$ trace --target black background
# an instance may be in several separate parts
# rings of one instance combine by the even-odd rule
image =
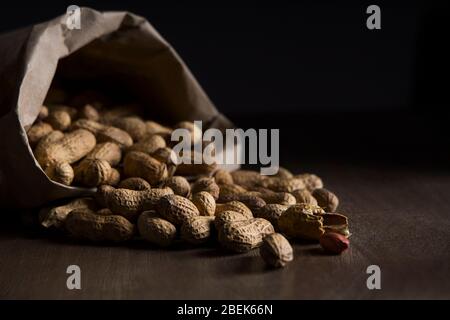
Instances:
[[[303,159],[310,157],[330,160],[373,161],[405,164],[412,163],[446,163],[448,159],[448,82],[449,62],[448,35],[449,9],[448,1],[392,1],[388,2],[350,1],[343,2],[327,1],[265,2],[213,2],[91,1],[44,1],[34,2],[13,1],[1,3],[0,31],[6,31],[43,21],[64,13],[68,5],[88,6],[100,10],[127,10],[146,17],[175,48],[191,69],[218,108],[241,127],[282,128],[282,149],[301,149]],[[366,25],[366,7],[374,3],[381,7],[382,30],[367,30]]]

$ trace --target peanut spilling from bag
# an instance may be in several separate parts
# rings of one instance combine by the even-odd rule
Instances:
[[[311,173],[295,174],[285,168],[280,168],[275,176],[264,176],[256,171],[246,170],[226,171],[213,162],[192,163],[179,162],[180,159],[207,159],[196,151],[176,156],[170,136],[174,129],[184,129],[193,134],[191,142],[201,144],[202,132],[193,122],[183,121],[170,126],[146,119],[131,105],[103,108],[100,102],[92,101],[77,108],[66,105],[55,105],[43,106],[35,123],[27,131],[28,139],[38,164],[51,180],[66,185],[97,188],[95,196],[69,200],[64,204],[42,209],[39,214],[40,224],[46,228],[64,230],[73,237],[93,241],[105,241],[120,242],[136,238],[161,247],[175,246],[181,243],[198,246],[206,243],[213,244],[218,242],[222,247],[234,252],[243,253],[259,247],[261,256],[268,265],[274,267],[283,267],[293,259],[293,249],[287,239],[303,239],[319,242],[326,252],[336,254],[345,251],[349,246],[349,225],[347,216],[335,212],[339,204],[338,196],[325,188],[321,178]]]

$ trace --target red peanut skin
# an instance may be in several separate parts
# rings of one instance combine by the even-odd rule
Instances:
[[[350,244],[349,240],[344,236],[340,234],[331,232],[329,232],[322,235],[319,240],[322,247],[326,252],[333,254],[340,254],[344,251],[348,249]]]

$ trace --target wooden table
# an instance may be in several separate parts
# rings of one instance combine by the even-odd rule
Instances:
[[[215,248],[178,248],[167,251],[137,244],[126,246],[99,246],[82,244],[39,236],[30,238],[16,225],[3,225],[0,235],[0,298],[7,299],[213,299],[407,299],[450,299],[450,174],[409,169],[322,164],[307,167],[323,177],[328,187],[339,195],[342,204],[339,211],[348,214],[351,224],[351,249],[339,257],[324,255],[318,245],[295,243],[295,260],[284,269],[278,270],[266,269],[257,251],[240,255],[231,255]],[[73,263],[81,268],[81,290],[68,290],[66,268]],[[366,270],[369,265],[378,265],[381,269],[381,290],[368,290],[366,283],[368,276]]]

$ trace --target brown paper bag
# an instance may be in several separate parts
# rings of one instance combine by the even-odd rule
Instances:
[[[75,80],[80,83],[92,81],[102,82],[113,91],[125,89],[143,102],[146,108],[158,108],[158,112],[161,116],[174,122],[182,120],[202,120],[209,127],[223,128],[232,127],[231,123],[219,113],[181,59],[173,49],[144,18],[125,12],[100,12],[86,8],[81,8],[81,29],[69,30],[65,22],[68,18],[64,15],[46,22],[5,34],[0,36],[0,202],[0,207],[21,208],[30,208],[61,198],[92,194],[95,190],[82,188],[65,186],[50,180],[41,169],[35,159],[28,143],[25,131],[35,120],[55,75]]]

